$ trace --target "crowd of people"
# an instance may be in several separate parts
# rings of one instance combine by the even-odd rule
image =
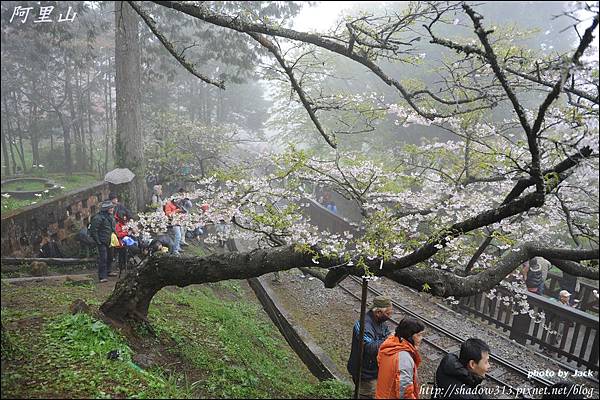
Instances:
[[[205,228],[201,223],[197,223],[192,229],[184,228],[179,221],[178,214],[187,214],[191,212],[193,205],[190,199],[186,196],[185,191],[182,187],[168,199],[163,198],[162,185],[156,184],[153,189],[149,210],[163,213],[168,222],[167,231],[158,233],[150,239],[140,236],[140,227],[129,222],[133,216],[130,210],[120,202],[116,193],[111,192],[108,199],[101,202],[99,212],[92,217],[88,226],[84,226],[77,235],[81,248],[95,247],[98,255],[98,275],[100,282],[107,282],[109,277],[118,275],[112,268],[113,260],[117,259],[119,272],[126,268],[131,257],[140,256],[140,258],[157,253],[166,253],[177,256],[184,252],[183,247],[187,246],[190,239],[201,239],[205,232]],[[231,236],[231,227],[222,217],[216,225],[216,233],[219,247],[226,248],[230,251],[236,251],[235,244]],[[48,253],[54,249],[51,241],[41,248]],[[208,205],[204,204],[199,208],[203,212],[207,211]]]
[[[439,363],[436,369],[433,385],[428,391],[423,391],[418,375],[418,371],[423,362],[421,344],[427,332],[423,321],[409,317],[403,317],[392,334],[386,322],[393,316],[393,307],[391,299],[385,296],[378,296],[373,299],[372,306],[365,316],[363,334],[361,338],[360,321],[356,321],[353,330],[351,350],[347,368],[358,390],[358,398],[367,399],[416,399],[428,397],[434,398],[471,399],[484,399],[488,398],[482,384],[490,370],[490,346],[479,338],[470,338],[461,343],[459,354],[451,353],[446,354]],[[569,399],[578,397],[569,390],[574,384],[564,381],[559,381],[545,391],[541,399]],[[361,343],[363,348],[361,361]]]
[[[541,257],[535,257],[522,264],[521,270],[526,287],[529,292],[542,296],[545,294],[545,282],[547,278],[548,272],[551,267],[551,263]],[[578,308],[579,302],[571,295],[576,292],[577,281],[577,277],[571,275],[563,271],[562,279],[560,281],[561,288],[555,300],[566,306]]]
[[[365,316],[362,338],[360,321],[356,321],[353,329],[351,349],[347,368],[358,390],[359,398],[393,399],[419,399],[421,392],[418,370],[423,361],[421,354],[421,344],[426,332],[424,322],[408,317],[403,318],[392,333],[386,322],[393,316],[393,306],[390,298],[383,296],[373,298],[372,306]],[[168,229],[149,240],[144,240],[135,224],[128,224],[133,216],[130,210],[120,202],[116,193],[112,192],[100,205],[100,210],[78,234],[77,238],[83,246],[95,246],[98,254],[98,275],[100,282],[107,282],[109,277],[118,275],[112,268],[112,262],[116,255],[120,271],[126,267],[130,256],[151,254],[163,252],[178,256],[187,243],[186,239],[201,238],[206,228],[200,223],[192,229],[183,228],[175,216],[190,213],[193,205],[182,187],[168,199],[164,199],[161,185],[155,184],[149,208],[163,213],[169,222]],[[482,339],[470,338],[462,343],[459,354],[450,353],[443,357],[436,370],[432,398],[485,398],[482,393],[477,391],[490,369],[490,348]],[[522,272],[527,291],[544,296],[545,281],[551,263],[540,257],[535,257],[522,265]],[[564,272],[557,301],[566,306],[576,307],[577,303],[571,298],[578,280]],[[221,218],[215,225],[218,247],[236,251],[229,223]],[[42,257],[63,257],[55,236],[51,235],[42,242],[40,253]],[[325,192],[319,201],[332,212],[338,212],[329,192]],[[205,213],[209,206],[205,204],[199,208]]]
[[[373,299],[371,309],[365,314],[364,335],[360,337],[360,321],[356,321],[353,329],[352,346],[347,368],[355,384],[359,386],[358,398],[369,399],[420,399],[420,383],[417,370],[422,363],[421,344],[426,332],[424,322],[407,316],[401,320],[392,334],[386,323],[393,315],[393,307],[390,297],[378,296]],[[449,353],[442,359],[437,368],[433,393],[436,398],[484,398],[476,395],[471,397],[475,390],[482,382],[490,368],[489,359],[490,347],[480,339],[472,338],[462,343],[459,355]],[[361,341],[363,346],[362,363],[360,361],[360,353]],[[469,397],[462,397],[460,393],[469,393]]]

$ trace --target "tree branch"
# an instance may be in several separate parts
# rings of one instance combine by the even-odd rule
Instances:
[[[332,148],[337,148],[337,144],[335,142],[335,137],[330,137],[324,130],[311,105],[309,100],[307,98],[306,94],[294,76],[293,69],[287,65],[278,48],[264,36],[253,32],[247,32],[247,34],[257,41],[260,44],[271,52],[275,57],[286,73],[294,90],[298,95],[304,107],[308,113],[315,126],[321,135]]]
[[[543,176],[555,174],[560,175],[567,171],[578,164],[583,159],[591,157],[593,152],[589,146],[586,146],[574,155],[568,157],[553,167],[543,172]],[[532,177],[520,179],[503,201],[502,204],[507,204],[516,199],[529,187],[535,183]],[[493,230],[491,230],[486,238],[479,247],[470,260],[463,273],[468,274],[477,260],[483,253],[486,247],[491,243],[492,239]]]
[[[448,115],[424,111],[415,103],[410,92],[399,82],[389,76],[363,52],[359,54],[355,51],[349,53],[346,45],[329,40],[317,34],[301,32],[290,29],[245,21],[241,18],[228,16],[214,12],[204,5],[188,2],[166,1],[152,1],[156,4],[173,9],[215,25],[231,29],[243,33],[251,32],[280,37],[312,44],[351,59],[367,67],[386,84],[397,89],[410,106],[421,116],[431,120],[435,118],[446,118],[453,115],[471,112],[473,110],[462,110]]]
[[[431,288],[429,293],[444,297],[453,296],[461,297],[470,296],[491,289],[522,263],[536,256],[549,257],[554,264],[558,259],[566,260],[581,260],[598,259],[599,255],[598,249],[586,250],[579,250],[544,248],[525,244],[508,252],[505,256],[500,259],[496,266],[467,277],[460,277],[450,272],[428,268],[421,268],[414,266],[408,268],[386,272],[384,275],[397,282],[416,289],[421,290],[425,282]],[[576,276],[584,276],[598,280],[598,270],[582,267],[574,267],[575,262],[559,262],[558,267]]]
[[[183,54],[183,50],[181,53],[177,53],[172,43],[170,43],[162,33],[158,30],[154,19],[143,10],[133,1],[127,1],[131,6],[140,16],[153,33],[174,58],[185,68],[191,73],[206,83],[217,87],[224,90],[225,86],[223,81],[215,81],[205,76],[196,70],[193,64],[187,61]]]

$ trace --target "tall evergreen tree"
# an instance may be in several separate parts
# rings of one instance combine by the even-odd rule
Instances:
[[[145,180],[145,168],[142,139],[140,102],[141,98],[140,83],[140,60],[139,21],[138,16],[128,3],[116,2],[115,17],[116,45],[115,49],[116,69],[116,113],[117,120],[115,158],[117,167],[129,169],[136,175],[127,192],[120,194],[127,205],[135,211],[142,208],[145,204],[147,191]]]

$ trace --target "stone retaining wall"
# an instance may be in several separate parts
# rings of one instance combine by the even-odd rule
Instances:
[[[35,256],[38,252],[42,238],[50,233],[56,233],[59,241],[63,244],[85,224],[89,216],[95,214],[98,210],[98,203],[107,198],[110,191],[109,184],[101,181],[88,186],[27,207],[1,214],[1,256],[6,257],[28,257]]]

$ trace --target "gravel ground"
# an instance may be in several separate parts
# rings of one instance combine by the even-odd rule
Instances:
[[[280,273],[280,283],[270,283],[279,300],[296,321],[310,333],[317,344],[323,348],[337,365],[339,370],[351,380],[345,369],[350,350],[353,324],[360,316],[360,304],[352,297],[340,288],[324,289],[322,282],[314,278],[305,276],[298,269]],[[521,366],[527,366],[527,370],[552,371],[557,372],[560,368],[557,364],[537,354],[527,347],[521,346],[510,340],[506,334],[483,322],[472,317],[457,313],[449,309],[442,300],[424,293],[418,293],[385,278],[370,283],[370,286],[388,295],[401,304],[421,315],[425,315],[431,320],[462,337],[479,337],[488,343],[494,353]],[[419,379],[424,384],[433,381],[434,372],[440,360],[441,354],[433,349],[424,347],[422,351],[423,361],[419,369]],[[598,398],[598,385],[574,377],[568,380],[583,384],[587,390],[594,389],[593,397]],[[394,318],[401,319],[401,313],[396,312]],[[558,378],[548,378],[554,381]]]

